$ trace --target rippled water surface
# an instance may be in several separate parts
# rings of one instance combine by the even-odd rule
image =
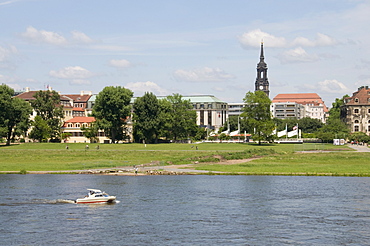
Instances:
[[[0,175],[0,186],[2,193],[0,197],[0,245],[194,245],[370,245],[370,178],[334,177],[291,177],[269,176],[141,176],[135,177],[123,176],[65,175]],[[120,202],[112,205],[88,205],[74,204],[72,200],[84,196],[87,188],[97,188],[116,196]]]

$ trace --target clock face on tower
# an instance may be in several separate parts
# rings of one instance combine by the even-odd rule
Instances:
[[[263,90],[263,86],[262,85],[258,88],[261,90]]]

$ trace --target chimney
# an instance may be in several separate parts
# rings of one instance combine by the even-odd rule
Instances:
[[[81,91],[80,94],[80,96],[83,96],[84,95],[84,91]]]
[[[26,87],[25,90],[25,92],[30,92],[30,88],[28,87]]]

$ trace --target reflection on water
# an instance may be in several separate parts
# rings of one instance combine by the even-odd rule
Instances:
[[[137,177],[117,176],[69,175],[0,175],[0,187],[3,193],[0,199],[1,224],[0,231],[0,240],[2,245],[48,245],[52,244],[87,245],[268,245],[367,245],[370,239],[370,178],[328,177],[233,176],[143,176]],[[75,200],[85,193],[87,188],[98,188],[116,196],[120,202],[107,205],[93,205],[75,204]]]

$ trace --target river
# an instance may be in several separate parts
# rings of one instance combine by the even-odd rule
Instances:
[[[171,176],[123,176],[26,174],[28,175],[0,175],[0,186],[2,193],[0,197],[1,224],[0,229],[0,245],[7,245],[238,245],[368,245],[370,241],[370,178],[348,177],[262,176],[213,176],[193,175]],[[119,202],[112,205],[86,205],[76,204],[71,201],[84,196],[87,188],[101,189],[112,195],[116,195]]]

